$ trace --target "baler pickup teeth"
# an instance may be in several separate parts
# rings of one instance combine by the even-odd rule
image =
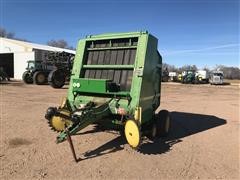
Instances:
[[[65,128],[70,126],[70,125],[74,123],[71,120],[70,115],[70,111],[62,108],[55,108],[49,107],[45,116],[48,121],[49,126],[50,126],[53,131],[61,132],[65,130]]]

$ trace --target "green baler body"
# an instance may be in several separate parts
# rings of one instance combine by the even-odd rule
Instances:
[[[71,80],[69,85],[68,96],[67,98],[72,111],[73,111],[82,104],[86,104],[91,101],[93,102],[100,103],[109,102],[109,108],[112,114],[117,114],[116,108],[122,108],[126,111],[128,115],[134,115],[135,109],[141,106],[141,124],[143,124],[151,121],[156,109],[160,104],[161,70],[162,60],[157,48],[158,42],[156,38],[147,32],[133,32],[129,33],[107,34],[93,36],[89,36],[86,38],[79,41],[72,71]],[[120,87],[118,90],[109,90],[109,84],[111,82]]]

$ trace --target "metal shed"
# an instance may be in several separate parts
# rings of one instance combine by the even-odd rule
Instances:
[[[67,49],[54,47],[50,46],[33,43],[16,40],[4,38],[0,37],[0,67],[3,67],[9,77],[16,79],[22,79],[22,75],[25,70],[27,63],[28,60],[40,60],[40,61],[44,59],[46,53],[51,52],[60,52],[64,51],[70,53],[75,54],[75,52],[76,51]]]

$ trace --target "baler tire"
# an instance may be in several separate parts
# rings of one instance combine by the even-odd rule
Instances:
[[[35,72],[33,76],[33,80],[34,84],[41,85],[45,84],[46,82],[46,78],[45,73],[41,71],[36,71],[38,72]]]
[[[22,81],[23,79],[24,83],[28,84],[32,84],[33,82],[33,77],[31,77],[31,73],[27,71],[25,71],[22,76]]]
[[[156,121],[157,125],[157,137],[164,137],[168,135],[170,129],[171,121],[170,113],[166,110],[161,110],[157,115]]]
[[[149,133],[146,134],[148,135],[146,135],[148,139],[152,140],[153,142],[157,137],[157,130],[158,132],[156,120],[155,119],[151,125]]]
[[[62,88],[65,84],[65,78],[66,78],[65,76],[61,71],[57,70],[52,70],[54,71],[51,71],[48,77],[48,83],[54,88]]]

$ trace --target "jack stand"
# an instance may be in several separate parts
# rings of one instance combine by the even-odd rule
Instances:
[[[71,137],[68,130],[66,131],[67,137],[67,139],[69,143],[71,151],[72,151],[73,157],[76,163],[77,161],[78,163],[78,159],[77,159],[75,151]]]

